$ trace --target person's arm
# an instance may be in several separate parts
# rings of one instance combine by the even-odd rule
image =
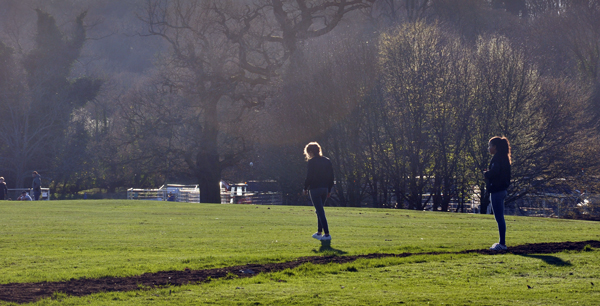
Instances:
[[[501,164],[500,159],[493,158],[491,167],[488,171],[484,172],[484,175],[485,179],[489,180],[490,178],[499,176],[500,174],[501,169],[502,165]]]
[[[313,180],[314,173],[315,171],[314,167],[314,163],[311,163],[309,159],[309,161],[307,165],[307,175],[305,180],[304,189],[304,193],[306,194]]]

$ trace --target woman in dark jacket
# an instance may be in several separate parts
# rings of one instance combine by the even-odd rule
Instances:
[[[495,219],[498,225],[499,234],[500,238],[498,243],[493,244],[490,250],[500,251],[507,250],[505,241],[506,225],[504,217],[504,201],[506,197],[511,178],[511,154],[510,143],[506,137],[500,137],[496,136],[489,140],[488,149],[493,156],[489,166],[489,170],[484,172],[484,176],[487,184],[487,190],[490,194],[490,199],[494,214]]]
[[[308,163],[308,168],[304,188],[304,194],[309,193],[312,202],[315,208],[318,219],[318,231],[312,237],[319,240],[326,241],[331,240],[327,221],[323,207],[327,199],[330,198],[332,188],[334,184],[334,179],[332,163],[327,157],[322,156],[321,146],[316,142],[312,142],[305,146],[304,153]],[[324,235],[322,234],[324,230]]]

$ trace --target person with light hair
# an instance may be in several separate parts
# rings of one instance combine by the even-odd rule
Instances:
[[[315,142],[308,143],[303,151],[308,164],[307,174],[304,187],[304,195],[309,194],[317,215],[318,221],[318,231],[311,237],[323,241],[330,241],[331,237],[329,231],[328,223],[325,215],[324,208],[326,201],[330,198],[332,189],[334,184],[334,176],[332,164],[329,158],[323,156],[321,148],[319,144]]]
[[[8,193],[8,190],[5,182],[4,177],[0,177],[0,200],[5,200]]]

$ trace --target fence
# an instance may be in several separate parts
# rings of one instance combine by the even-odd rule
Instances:
[[[159,189],[137,189],[131,188],[127,190],[127,199],[134,200],[149,200],[166,201],[169,199],[169,195],[172,195],[174,201],[179,202],[200,203],[200,191],[196,188],[183,188],[171,187],[167,186],[165,189],[164,186]]]
[[[596,194],[554,193],[546,193],[542,194],[530,194],[510,204],[513,210],[515,215],[533,216],[542,217],[573,218],[585,218],[587,217],[600,218],[600,195]]]
[[[33,190],[30,188],[15,188],[13,189],[8,189],[8,194],[6,195],[6,199],[9,200],[16,200],[21,194],[23,191],[27,192],[33,199]],[[41,188],[42,193],[39,200],[50,200],[50,189],[48,188]]]
[[[251,193],[247,193],[240,195],[234,194],[232,197],[231,192],[221,192],[221,204],[248,204],[271,205],[282,205],[283,201],[282,193],[278,192],[267,192]]]

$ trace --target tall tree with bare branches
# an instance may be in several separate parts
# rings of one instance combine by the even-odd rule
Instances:
[[[14,174],[17,186],[22,186],[29,171],[36,169],[46,171],[52,169],[59,159],[70,157],[61,155],[67,140],[67,130],[71,121],[73,111],[95,97],[102,83],[100,81],[84,77],[74,80],[70,79],[70,73],[73,64],[79,57],[86,38],[84,20],[86,13],[82,13],[76,18],[74,28],[70,36],[59,29],[53,16],[41,10],[37,10],[37,29],[34,48],[25,54],[21,63],[15,60],[9,61],[13,66],[13,70],[7,70],[13,80],[4,84],[13,88],[5,94],[6,99],[0,99],[2,110],[0,124],[0,140],[3,146],[2,161],[11,166],[9,170]]]
[[[220,203],[219,182],[222,170],[237,163],[240,158],[251,149],[243,137],[238,140],[237,151],[223,152],[221,145],[223,126],[218,110],[224,104],[230,105],[229,111],[242,114],[250,109],[262,106],[282,68],[293,57],[299,43],[304,40],[324,35],[334,29],[347,13],[369,6],[368,2],[361,0],[324,0],[320,1],[288,0],[265,0],[243,3],[236,1],[226,1],[148,0],[145,12],[140,16],[147,26],[147,34],[162,37],[171,47],[171,57],[167,60],[171,73],[165,82],[174,85],[184,95],[195,102],[195,108],[189,111],[199,113],[198,137],[199,141],[197,147],[184,153],[186,162],[198,181],[201,191],[201,202]]]

